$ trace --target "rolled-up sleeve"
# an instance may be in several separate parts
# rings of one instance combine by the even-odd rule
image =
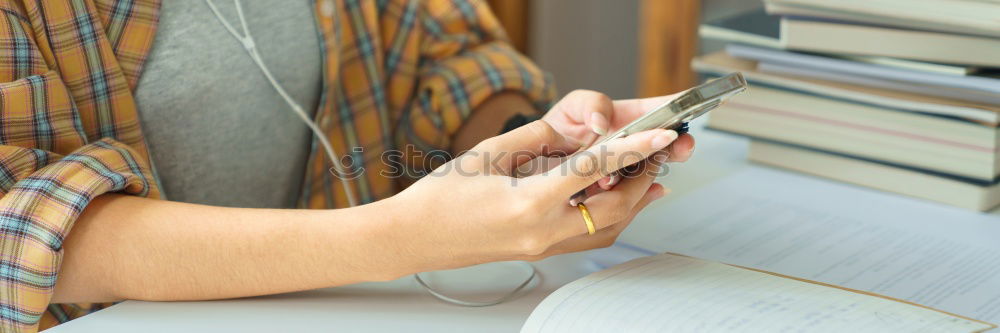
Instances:
[[[0,84],[0,134],[0,227],[3,235],[0,268],[3,286],[0,290],[0,331],[35,330],[50,301],[62,257],[62,245],[74,222],[94,197],[109,192],[121,192],[144,196],[158,197],[156,184],[146,159],[129,146],[111,139],[104,139],[81,145],[83,137],[73,113],[73,105],[57,76],[50,74],[31,76],[8,83]]]
[[[32,25],[32,18],[43,19],[39,2],[16,4],[10,1],[0,0],[0,58],[0,226],[2,233],[0,264],[0,332],[38,331],[40,322],[47,327],[83,314],[96,307],[89,304],[51,305],[62,310],[51,311],[50,302],[62,260],[63,244],[76,220],[91,200],[104,193],[117,192],[158,198],[159,191],[141,140],[134,139],[137,128],[129,128],[132,112],[122,112],[123,108],[131,108],[127,78],[121,75],[121,67],[112,67],[114,49],[106,38],[77,39],[77,44],[60,43],[44,29]],[[47,3],[59,7],[45,12],[45,19],[95,20],[97,10],[87,3],[67,4]],[[72,57],[53,52],[54,47],[76,56],[102,60],[95,63],[107,67],[99,73],[104,81],[83,81],[104,83],[101,90],[78,84],[81,78],[93,77],[92,72],[75,70]],[[90,103],[86,108],[106,117],[81,117],[81,96]],[[95,137],[87,132],[102,134],[110,132],[132,139],[128,144],[109,137]],[[65,73],[78,76],[69,81],[65,80]],[[77,82],[75,92],[67,82]],[[77,53],[84,45],[92,49]],[[80,14],[68,16],[75,10]]]
[[[72,143],[82,141],[73,125],[73,117],[63,115],[57,108],[47,109],[65,102],[57,100],[66,94],[58,84],[51,84],[52,78],[33,77],[10,84],[0,85],[3,118],[0,129],[9,130],[31,123],[35,131],[4,131],[0,148],[0,225],[3,235],[0,268],[3,286],[0,290],[0,327],[3,331],[35,329],[51,298],[62,256],[62,245],[74,222],[94,197],[109,192],[121,192],[144,196],[158,196],[155,181],[146,160],[131,147],[111,139],[104,139],[73,148]],[[65,156],[52,150],[69,150]],[[31,85],[31,89],[24,89],[24,84]]]
[[[479,105],[495,94],[506,91],[520,92],[534,103],[538,110],[548,110],[555,97],[555,90],[551,78],[531,61],[515,50],[509,43],[502,27],[485,2],[474,0],[428,0],[421,2],[415,18],[415,28],[421,31],[419,47],[418,77],[415,97],[409,110],[406,114],[406,129],[401,131],[403,144],[411,144],[420,150],[428,152],[446,150],[450,147],[451,138]]]

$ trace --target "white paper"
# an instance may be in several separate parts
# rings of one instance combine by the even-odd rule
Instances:
[[[667,254],[637,259],[565,285],[545,299],[534,311],[521,332],[678,332],[682,331],[715,332],[973,332],[989,329],[989,325],[960,318],[940,312],[900,302],[712,262]]]
[[[800,175],[755,167],[751,167],[652,211],[659,223],[634,224],[621,241],[656,252],[671,252],[779,273],[884,295],[989,322],[1000,322],[1000,218]]]

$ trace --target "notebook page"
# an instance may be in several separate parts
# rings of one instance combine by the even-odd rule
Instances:
[[[1000,322],[1000,217],[978,213],[796,174],[748,166],[745,170],[715,182],[665,205],[652,206],[643,213],[647,218],[637,219],[619,240],[657,253],[669,252],[787,275],[892,297],[987,322]]]
[[[530,316],[521,332],[683,332],[687,331],[710,332],[782,332],[786,331],[831,332],[973,332],[986,330],[992,326],[909,304],[708,261],[670,254],[662,254],[657,256],[640,258],[588,276],[562,287],[545,299]]]

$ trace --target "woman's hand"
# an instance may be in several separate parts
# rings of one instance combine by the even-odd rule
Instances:
[[[577,90],[570,93],[556,104],[542,119],[547,122],[558,132],[585,147],[593,143],[600,137],[621,128],[660,105],[676,98],[679,94],[669,95],[649,98],[622,100],[613,100],[600,92],[585,90]],[[689,159],[695,148],[695,142],[691,135],[683,134],[666,151],[666,162],[683,162]],[[622,177],[614,174],[598,181],[599,189],[608,190]],[[559,161],[545,161],[550,165]],[[537,169],[545,169],[545,167],[532,166]]]
[[[651,201],[663,195],[663,187],[652,183],[656,162],[643,162],[677,138],[673,131],[655,130],[612,141],[601,147],[575,154],[557,169],[523,178],[510,177],[510,172],[519,165],[559,150],[574,151],[578,148],[544,122],[538,121],[511,132],[485,141],[393,197],[357,207],[329,210],[253,209],[208,206],[112,194],[101,195],[88,205],[63,244],[64,256],[52,301],[62,303],[115,301],[125,299],[164,301],[220,299],[298,291],[360,282],[392,279],[418,272],[466,266],[490,261],[519,259],[535,260],[556,254],[610,245],[636,214]],[[599,232],[589,236],[579,210],[566,204],[570,195],[613,170],[636,163],[647,173],[623,180],[612,190],[596,194],[586,200]]]
[[[545,121],[536,121],[503,135],[486,140],[385,202],[385,211],[400,212],[393,220],[397,231],[406,241],[397,245],[402,253],[425,258],[408,272],[452,268],[493,261],[521,259],[535,260],[556,254],[609,246],[637,213],[651,201],[665,195],[663,187],[653,183],[658,165],[651,157],[676,140],[677,134],[673,131],[657,129],[614,140],[575,154],[550,171],[522,178],[512,177],[512,171],[520,165],[559,151],[576,151],[579,147],[577,143],[569,141]],[[598,232],[589,236],[579,208],[567,205],[568,197],[617,169],[634,164],[640,165],[637,176],[622,180],[615,188],[588,198],[586,202]]]
[[[596,141],[599,137],[619,129],[660,105],[676,98],[679,94],[668,95],[648,98],[621,100],[614,100],[599,92],[587,90],[576,90],[569,93],[554,106],[542,119],[547,122],[558,132],[582,146],[588,146]],[[682,135],[680,139],[671,146],[671,161],[681,162],[686,161],[694,147],[694,141],[688,136]]]

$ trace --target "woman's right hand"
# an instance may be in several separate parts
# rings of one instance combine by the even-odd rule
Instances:
[[[505,134],[485,140],[466,153],[447,163],[394,197],[378,203],[393,215],[391,228],[399,233],[395,245],[400,254],[409,255],[413,267],[404,268],[400,275],[429,270],[446,269],[502,260],[537,260],[557,254],[610,246],[638,212],[649,203],[665,194],[665,188],[653,182],[664,157],[657,154],[677,138],[677,132],[661,129],[651,130],[608,142],[571,155],[560,165],[548,171],[523,178],[512,177],[512,169],[535,158],[576,151],[579,147],[558,133],[544,121],[536,121]],[[598,231],[589,236],[579,208],[567,204],[570,196],[612,172],[636,164],[639,170],[612,189],[590,197],[585,201]]]
[[[611,171],[638,162],[642,169],[654,168],[653,162],[641,162],[676,138],[676,133],[660,130],[641,133],[608,143],[603,154],[574,154],[562,164],[568,167],[521,178],[509,177],[511,169],[536,157],[576,149],[541,120],[485,141],[393,197],[354,208],[326,210],[262,209],[218,207],[111,194],[95,198],[76,222],[62,247],[65,253],[53,298],[57,302],[101,302],[128,299],[163,301],[221,299],[298,291],[369,281],[392,279],[418,272],[466,266],[493,261],[519,259],[536,260],[555,254],[610,245],[637,212],[662,193],[663,188],[653,183],[653,172],[644,172],[586,200],[599,232],[589,236],[579,210],[568,205],[568,197]],[[592,147],[589,152],[601,152],[602,147]]]

